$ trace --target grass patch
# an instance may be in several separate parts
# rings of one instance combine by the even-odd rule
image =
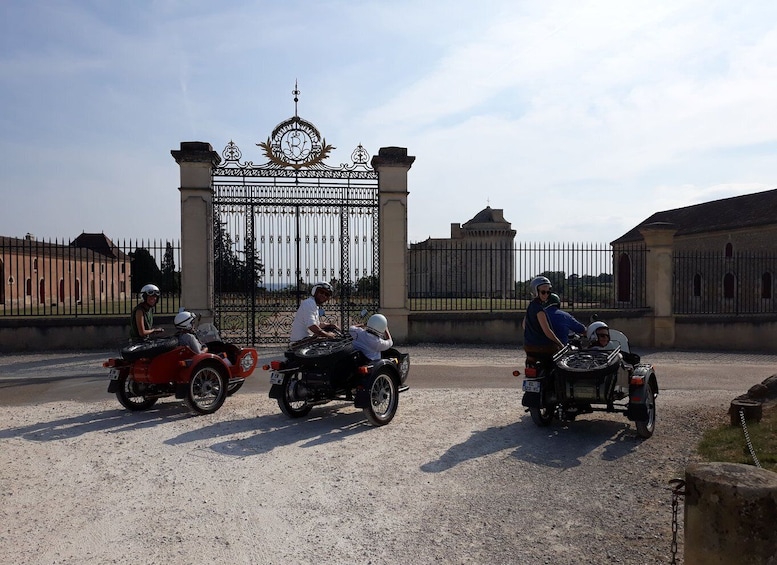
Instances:
[[[732,426],[727,423],[705,433],[698,447],[698,453],[706,460],[712,462],[728,462],[755,465],[747,445],[742,425]],[[756,456],[763,468],[777,473],[777,405],[764,407],[762,419],[759,423],[747,422],[747,428]]]

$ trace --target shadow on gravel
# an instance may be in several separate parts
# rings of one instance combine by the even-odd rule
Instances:
[[[245,457],[267,453],[278,447],[299,443],[300,447],[307,448],[344,440],[348,437],[358,433],[368,432],[374,428],[368,424],[362,411],[354,411],[349,403],[340,406],[328,405],[315,408],[306,418],[291,419],[282,414],[267,415],[254,418],[221,422],[185,433],[164,442],[170,445],[179,445],[208,438],[229,437],[248,433],[252,435],[241,439],[230,439],[211,445],[208,449],[220,454],[232,457]],[[339,411],[345,407],[347,411]]]
[[[475,432],[465,442],[452,446],[438,459],[424,464],[420,468],[422,472],[436,473],[446,471],[461,463],[512,448],[510,456],[529,463],[560,469],[569,469],[580,465],[583,457],[602,447],[602,459],[612,461],[629,454],[641,442],[627,424],[600,420],[579,420],[567,425],[553,424],[546,428],[538,428],[527,415],[522,420],[507,426],[494,427]]]
[[[31,441],[37,441],[41,442],[62,440],[75,437],[94,432],[104,432],[115,433],[149,428],[183,418],[194,417],[182,404],[167,403],[156,406],[149,410],[141,412],[132,412],[120,409],[89,413],[61,419],[0,430],[0,439],[19,438]]]

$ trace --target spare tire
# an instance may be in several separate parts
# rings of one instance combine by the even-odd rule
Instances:
[[[128,361],[135,361],[144,358],[152,358],[160,354],[165,353],[174,349],[178,346],[178,340],[175,336],[162,339],[145,341],[127,346],[121,350],[121,354],[122,358]]]
[[[555,360],[556,369],[561,375],[597,379],[613,372],[619,367],[621,360],[621,355],[617,353],[613,355],[613,350],[586,349],[582,350],[577,350],[568,352]]]

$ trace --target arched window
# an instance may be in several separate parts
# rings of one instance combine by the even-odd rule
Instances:
[[[627,253],[623,253],[619,256],[618,263],[617,299],[619,302],[629,302],[631,299],[631,263],[629,255]]]
[[[727,273],[724,277],[723,283],[724,289],[724,299],[733,299],[735,295],[735,276],[731,273]]]
[[[693,282],[693,297],[701,297],[702,291],[702,276],[698,273],[694,275]]]
[[[39,296],[38,296],[40,305],[45,303],[46,294],[45,283],[45,279],[41,278],[39,282]]]
[[[81,292],[81,283],[80,279],[75,279],[75,287],[74,292],[75,298],[77,303],[80,304],[82,299]]]
[[[27,278],[25,282],[25,292],[26,296],[30,296],[31,298],[32,292],[32,285],[31,278]]]
[[[726,244],[725,249],[725,258],[729,258],[733,256],[733,246],[730,242]]]
[[[66,302],[65,301],[65,283],[63,278],[60,278],[58,288],[59,292],[58,293],[58,301],[62,303]]]
[[[772,274],[768,272],[764,272],[761,277],[761,299],[772,299],[772,289],[773,283],[772,278]]]

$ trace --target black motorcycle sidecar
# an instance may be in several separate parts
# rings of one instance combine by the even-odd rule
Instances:
[[[394,349],[388,349],[378,361],[367,360],[360,352],[354,349],[351,337],[347,335],[331,340],[316,340],[285,351],[285,360],[272,362],[263,368],[272,370],[270,377],[271,387],[268,397],[276,399],[282,412],[293,419],[306,416],[314,406],[337,400],[353,402],[355,407],[363,409],[367,419],[374,427],[388,424],[396,414],[400,393],[410,388],[405,384],[410,368],[409,354],[404,354]]]

